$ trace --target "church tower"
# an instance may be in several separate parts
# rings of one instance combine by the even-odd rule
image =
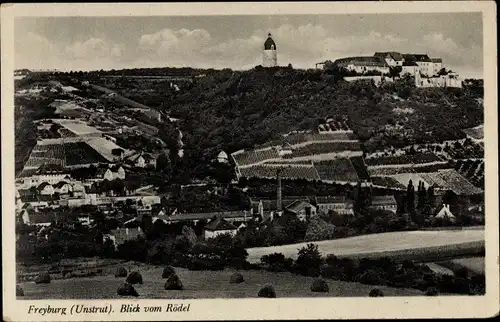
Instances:
[[[277,66],[277,50],[276,45],[274,41],[271,37],[271,33],[269,33],[267,39],[264,44],[263,58],[263,62],[262,66],[265,67],[273,67]]]

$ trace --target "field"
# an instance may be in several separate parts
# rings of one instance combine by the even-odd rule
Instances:
[[[423,181],[425,186],[431,186],[433,185],[439,189],[451,190],[458,195],[469,195],[481,193],[483,191],[472,184],[455,170],[453,169],[447,169],[429,173],[413,173],[415,172],[402,173],[390,176],[392,178],[401,184],[407,186],[410,178],[415,186],[417,186],[419,181]]]
[[[388,256],[392,255],[387,252],[399,252],[391,254],[400,257],[404,255],[414,255],[420,258],[425,255],[426,249],[430,255],[436,255],[446,256],[444,252],[440,253],[440,250],[447,250],[450,252],[455,252],[460,250],[460,248],[473,252],[475,248],[480,248],[481,243],[484,249],[484,230],[442,230],[440,231],[419,231],[397,232],[374,234],[360,236],[340,239],[315,242],[319,247],[320,252],[325,255],[332,254],[339,256],[360,257],[358,256],[369,257],[373,254],[379,256],[383,253]],[[300,243],[296,244],[267,247],[251,248],[247,249],[249,255],[248,260],[251,262],[259,262],[261,256],[276,252],[280,252],[289,257],[295,258],[299,249],[308,243]],[[447,245],[458,245],[462,247],[455,247],[447,248]]]
[[[294,158],[298,157],[318,155],[323,154],[338,153],[346,151],[360,151],[360,143],[355,141],[349,142],[337,141],[339,142],[315,143],[309,144],[305,146],[293,149],[291,154],[287,154],[282,157],[285,158]]]
[[[314,165],[322,181],[327,181],[357,182],[359,179],[357,173],[350,160],[346,158],[340,158],[336,160],[316,162]]]
[[[270,166],[264,164],[240,169],[242,176],[248,178],[267,178],[271,179],[276,178],[278,168],[281,169],[281,178],[295,180],[295,179],[316,180],[320,179],[316,170],[314,166],[310,165],[305,165],[293,166],[293,164],[289,165],[278,165],[274,164]]]
[[[106,159],[94,149],[84,142],[67,142],[69,143],[53,144],[40,144],[36,145],[24,167],[26,169],[33,168],[37,168],[43,165],[50,164],[56,164],[62,166],[71,166],[83,164],[89,164],[102,162],[106,162]]]
[[[417,164],[437,162],[444,162],[438,156],[432,153],[417,153],[415,154],[411,154],[395,156],[383,157],[370,158],[366,158],[365,161],[368,166],[392,165],[413,164]]]
[[[161,279],[162,267],[127,265],[124,267],[132,267],[139,270],[143,276],[144,284],[135,286],[141,298],[156,299],[230,298],[243,298],[256,297],[259,290],[262,286],[268,283],[272,284],[276,289],[277,297],[322,297],[326,296],[339,297],[367,296],[372,289],[376,287],[382,290],[386,296],[408,296],[423,295],[420,291],[412,289],[404,289],[328,280],[330,293],[312,293],[309,288],[314,278],[295,275],[287,272],[277,273],[256,270],[240,271],[246,281],[241,284],[230,284],[229,280],[234,270],[214,271],[190,271],[186,269],[176,268],[177,273],[181,280],[185,289],[181,291],[165,291],[164,286],[165,280]],[[20,283],[24,290],[25,296],[18,299],[92,299],[119,298],[116,294],[116,290],[123,282],[124,278],[115,278],[112,274],[103,276],[75,278],[60,280],[54,280],[49,284],[35,284],[31,282]]]

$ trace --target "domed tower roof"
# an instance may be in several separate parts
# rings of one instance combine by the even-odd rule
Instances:
[[[271,33],[268,33],[268,37],[264,44],[264,50],[275,50],[277,49],[276,45],[274,41],[271,37]]]

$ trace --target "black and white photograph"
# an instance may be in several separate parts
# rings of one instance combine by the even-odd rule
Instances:
[[[10,231],[8,249],[4,235],[4,274],[10,264],[12,301],[24,305],[22,316],[37,320],[73,318],[95,319],[94,313],[121,319],[142,319],[135,311],[154,319],[181,312],[197,314],[193,300],[233,300],[298,299],[333,307],[339,299],[433,299],[459,298],[463,302],[493,298],[493,307],[476,307],[478,317],[498,310],[498,225],[496,65],[486,68],[488,42],[495,44],[497,38],[486,41],[485,11],[495,12],[495,4],[488,2],[477,10],[396,11],[372,12],[335,10],[341,4],[331,2],[325,12],[279,13],[269,2],[250,15],[252,4],[241,4],[248,13],[172,14],[175,10],[123,13],[77,14],[67,6],[60,14],[16,14],[10,21],[11,70],[2,68],[2,85],[10,81],[9,107],[2,96],[2,173],[8,172],[12,182],[2,181],[3,232]],[[55,300],[95,301],[66,309]],[[141,300],[160,300],[157,305],[143,306]],[[2,30],[2,66],[6,39]],[[4,114],[9,113],[10,122],[4,127]],[[495,279],[485,277],[492,269]],[[494,240],[486,242],[490,230]]]

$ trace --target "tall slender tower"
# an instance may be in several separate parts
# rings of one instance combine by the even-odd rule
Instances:
[[[277,173],[277,211],[280,212],[282,211],[282,193],[281,174],[281,169],[278,168]]]
[[[276,45],[274,41],[271,37],[271,33],[268,33],[268,37],[264,44],[263,57],[263,62],[262,66],[265,67],[273,67],[277,66],[277,50]]]

